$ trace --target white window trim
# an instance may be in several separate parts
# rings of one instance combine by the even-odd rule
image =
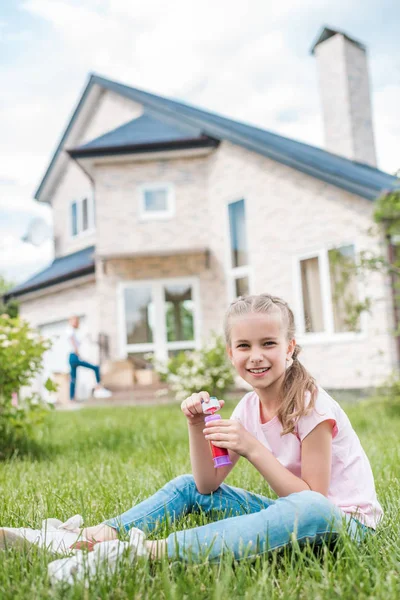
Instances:
[[[228,242],[226,246],[225,270],[227,275],[227,290],[228,302],[231,302],[236,299],[235,284],[235,280],[247,276],[249,281],[249,294],[252,294],[254,289],[254,269],[250,264],[238,267],[232,267],[231,237],[229,215],[229,206],[241,200],[243,200],[245,204],[245,213],[246,215],[247,205],[245,194],[236,199],[227,201],[225,211],[225,229],[226,233],[225,238]],[[248,248],[247,248],[250,261],[250,250],[249,245],[250,235],[248,218],[246,218],[245,228]]]
[[[69,206],[69,227],[70,237],[73,239],[83,238],[92,234],[95,232],[94,213],[94,198],[93,194],[83,195],[81,198],[71,200]],[[87,197],[88,207],[88,229],[82,231],[83,213],[83,200]],[[77,232],[75,235],[73,232],[72,210],[72,206],[75,202],[77,206]]]
[[[127,357],[128,353],[139,352],[154,352],[156,358],[163,361],[167,359],[169,350],[190,349],[198,349],[201,345],[200,333],[201,329],[200,300],[200,284],[198,278],[194,277],[179,277],[177,278],[168,278],[160,279],[127,281],[119,282],[117,289],[119,356],[123,359]],[[165,317],[165,308],[166,306],[163,295],[163,285],[185,284],[191,285],[193,294],[194,318],[194,340],[169,342],[167,340]],[[125,312],[124,290],[148,286],[152,288],[152,298],[155,305],[155,313],[156,319],[153,334],[153,343],[131,344],[126,343],[127,336]]]
[[[334,325],[328,255],[329,250],[351,245],[354,247],[355,257],[359,257],[359,249],[356,242],[347,241],[328,245],[317,250],[311,251],[297,255],[293,259],[293,278],[295,290],[295,302],[294,307],[297,335],[298,342],[303,345],[324,343],[331,342],[350,342],[354,341],[365,340],[367,336],[367,315],[365,311],[360,316],[360,332],[334,332]],[[315,333],[305,331],[304,310],[301,277],[301,261],[306,260],[311,258],[318,258],[319,262],[320,287],[321,291],[324,331]],[[361,282],[357,279],[357,286],[358,296],[362,302],[365,297],[365,289]]]
[[[139,195],[139,221],[159,220],[172,218],[175,214],[175,189],[173,183],[162,182],[157,183],[149,183],[141,185],[138,189]],[[167,192],[167,209],[162,211],[147,211],[145,207],[145,192],[150,191],[159,190],[164,188]]]

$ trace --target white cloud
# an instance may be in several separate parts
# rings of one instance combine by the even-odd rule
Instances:
[[[51,263],[53,259],[53,245],[50,239],[39,247],[35,247],[30,244],[24,243],[14,236],[8,235],[3,238],[0,243],[0,274],[4,276],[7,280],[16,283],[23,281],[41,270]]]

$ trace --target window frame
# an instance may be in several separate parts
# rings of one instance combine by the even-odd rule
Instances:
[[[201,345],[200,333],[201,327],[200,283],[198,277],[177,277],[173,278],[151,279],[119,282],[117,289],[118,322],[119,342],[119,354],[122,359],[126,358],[129,353],[153,352],[156,358],[163,361],[168,358],[168,351],[199,349]],[[126,289],[134,289],[139,287],[150,287],[152,297],[155,307],[155,321],[153,333],[153,342],[149,343],[131,344],[127,343],[127,332],[125,314],[125,300],[124,293]],[[165,285],[173,285],[176,284],[191,285],[193,296],[193,318],[194,340],[167,342],[166,316],[166,304],[163,292]]]
[[[332,302],[332,294],[329,264],[329,250],[336,249],[347,246],[353,246],[355,257],[359,256],[359,250],[356,242],[343,242],[332,244],[302,253],[295,256],[293,260],[293,276],[295,295],[295,301],[294,308],[296,324],[297,338],[300,343],[306,345],[310,343],[352,341],[365,339],[367,335],[367,315],[365,311],[360,314],[360,331],[354,332],[335,332],[334,327],[334,318]],[[306,332],[305,327],[303,293],[301,275],[301,262],[312,258],[318,258],[319,264],[319,272],[322,307],[324,330],[323,332]],[[365,297],[365,288],[358,279],[356,283],[357,287],[358,297],[362,302]]]
[[[253,294],[253,279],[253,269],[250,263],[249,232],[249,221],[247,217],[247,206],[248,204],[244,195],[234,200],[230,200],[226,202],[225,217],[226,222],[225,226],[227,243],[226,248],[226,259],[227,289],[228,301],[231,302],[237,298],[235,288],[236,280],[244,277],[248,277],[249,287],[249,294]],[[248,263],[249,264],[237,267],[233,267],[232,260],[231,231],[230,227],[229,210],[230,205],[240,201],[244,201],[245,215],[245,227],[247,246]]]
[[[175,216],[175,188],[172,183],[164,182],[154,182],[150,183],[146,183],[138,187],[139,199],[139,221],[147,221],[169,219]],[[145,199],[145,193],[149,191],[156,191],[162,189],[167,191],[167,209],[160,211],[150,211],[146,210]]]
[[[75,239],[81,238],[93,234],[96,228],[95,222],[94,198],[93,194],[88,194],[79,198],[75,198],[70,201],[69,208],[69,228],[70,238]],[[88,228],[82,231],[83,219],[83,205],[85,198],[87,201],[87,206]],[[76,205],[77,219],[77,233],[73,233],[73,227],[72,208],[74,204]]]

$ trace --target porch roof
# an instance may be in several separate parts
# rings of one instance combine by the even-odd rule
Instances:
[[[203,255],[205,260],[205,264],[208,269],[210,261],[210,249],[207,247],[193,247],[191,248],[168,249],[162,250],[147,250],[131,252],[96,252],[96,258],[104,262],[114,260],[133,260],[137,258],[156,257],[180,256],[197,254],[198,255]]]

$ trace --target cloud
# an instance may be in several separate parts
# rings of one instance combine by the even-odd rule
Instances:
[[[49,240],[39,247],[35,247],[30,244],[23,243],[17,238],[11,235],[7,235],[0,241],[0,275],[2,275],[9,281],[16,283],[22,282],[41,270],[51,263],[53,259],[53,242]]]

